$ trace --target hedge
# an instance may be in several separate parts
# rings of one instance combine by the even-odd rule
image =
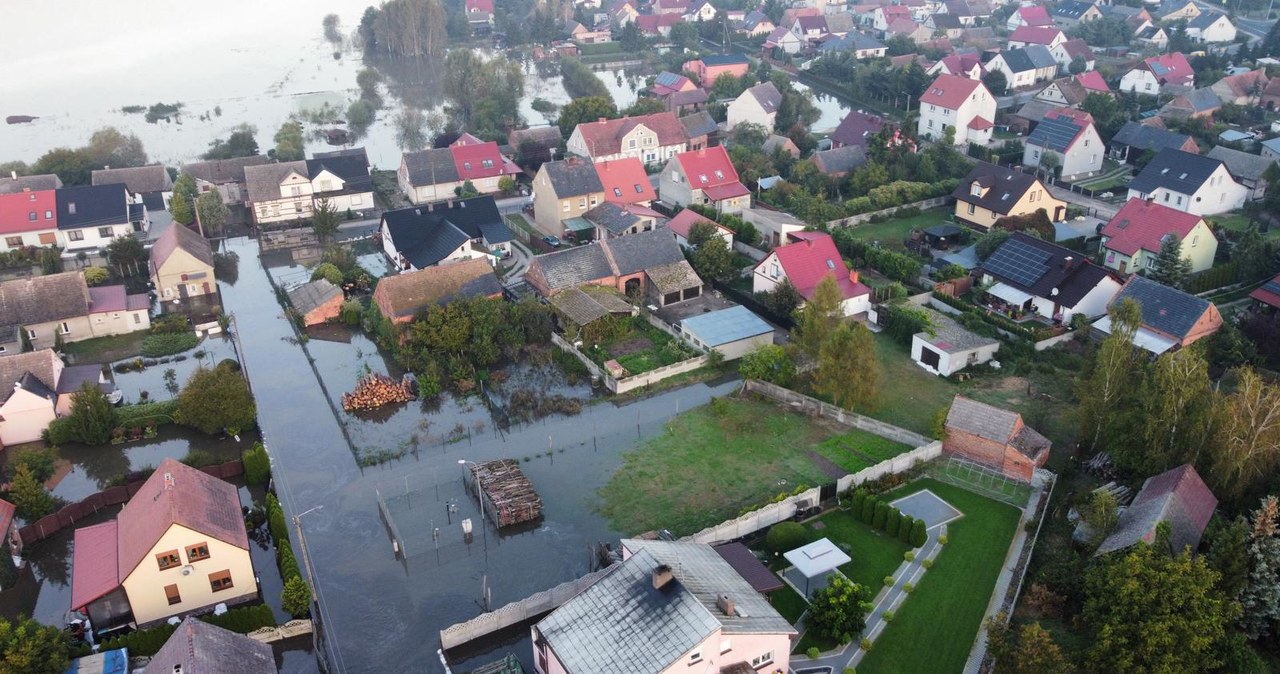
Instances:
[[[160,649],[177,628],[173,625],[163,624],[153,628],[142,630],[136,630],[123,636],[102,642],[100,651],[104,651],[127,648],[131,656],[152,656]]]
[[[804,526],[796,522],[781,522],[772,526],[766,534],[765,546],[770,552],[781,553],[798,548],[809,542],[809,535]]]
[[[874,518],[875,510],[880,501],[877,498],[872,497],[865,500],[859,519],[865,524],[870,525]]]
[[[189,331],[184,333],[172,333],[152,334],[144,337],[141,347],[141,356],[154,358],[177,354],[195,347],[199,344],[199,337]]]
[[[231,609],[221,616],[210,614],[202,615],[199,619],[210,624],[241,634],[247,634],[264,627],[273,627],[278,624],[270,607],[264,604],[258,604],[250,606],[243,606]]]
[[[904,515],[897,538],[904,543],[911,544],[911,533],[916,522],[920,521]]]
[[[877,529],[884,530],[886,524],[888,513],[890,507],[885,502],[879,502],[876,506],[873,515],[872,526]]]
[[[269,459],[265,448],[260,441],[242,453],[242,459],[244,466],[246,483],[250,485],[265,485],[270,477]]]
[[[1239,279],[1239,270],[1236,262],[1229,262],[1215,266],[1193,277],[1186,284],[1186,291],[1192,294],[1204,292],[1237,283]]]
[[[916,548],[923,546],[927,539],[925,524],[921,519],[916,519],[911,530],[911,537],[910,544]]]

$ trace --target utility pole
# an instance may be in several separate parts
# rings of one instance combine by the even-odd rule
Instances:
[[[301,525],[301,517],[323,508],[323,505],[318,505],[308,510],[291,518],[295,526],[306,572],[307,572],[313,620],[323,625],[322,617],[314,574],[309,553]],[[312,631],[313,643],[313,651],[319,653],[319,629],[313,627]]]

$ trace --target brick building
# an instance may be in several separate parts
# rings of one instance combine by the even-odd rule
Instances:
[[[1033,429],[1025,425],[1019,414],[956,395],[945,423],[946,436],[943,442],[943,453],[964,458],[1000,470],[1005,476],[1029,482],[1035,469],[1044,465],[1049,457],[1051,442]]]

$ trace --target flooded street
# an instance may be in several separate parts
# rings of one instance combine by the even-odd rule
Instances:
[[[550,418],[500,433],[489,427],[463,441],[426,445],[416,454],[361,470],[302,349],[273,297],[266,270],[256,264],[256,241],[241,238],[226,242],[241,258],[238,283],[221,287],[226,308],[236,315],[265,440],[269,448],[283,504],[290,515],[308,512],[301,520],[316,579],[331,660],[340,671],[443,671],[436,654],[439,629],[481,613],[486,582],[494,608],[590,571],[592,545],[619,537],[596,512],[597,492],[637,440],[661,432],[668,417],[732,389],[733,383],[712,388],[699,384],[620,407],[608,402],[588,405],[579,416]],[[488,527],[465,540],[458,521],[470,517],[479,529],[479,510],[462,490],[460,459],[480,461],[499,458],[516,458],[544,501],[544,517],[535,527],[500,534]],[[483,405],[463,401],[424,411],[414,402],[394,414],[428,419],[432,427],[448,427],[482,413]],[[352,384],[360,363],[332,362],[325,354],[329,348],[362,348],[313,338],[306,344],[323,379]],[[398,558],[377,503],[382,494],[405,553]],[[462,671],[502,654],[491,653],[456,663]],[[526,635],[523,642],[510,646],[524,661],[530,658]],[[444,504],[456,502],[459,511],[451,515]]]

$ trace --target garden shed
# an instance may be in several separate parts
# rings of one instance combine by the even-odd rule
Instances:
[[[289,301],[301,319],[304,327],[320,324],[337,318],[344,298],[343,290],[324,278],[320,278],[297,286],[288,291]]]
[[[680,331],[686,338],[698,347],[717,350],[727,361],[737,359],[762,346],[773,344],[774,327],[743,306],[739,305],[729,308],[698,315],[683,320],[680,325]]]
[[[1000,343],[997,339],[981,336],[969,331],[949,317],[935,311],[924,309],[929,315],[932,326],[931,330],[917,333],[912,337],[911,356],[916,363],[929,372],[942,376],[948,376],[969,366],[989,362],[998,351]]]

